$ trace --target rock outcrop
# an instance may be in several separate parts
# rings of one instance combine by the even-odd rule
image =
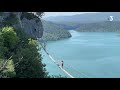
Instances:
[[[41,38],[43,34],[43,28],[42,23],[40,18],[35,15],[31,13],[23,12],[2,12],[1,11],[0,16],[1,27],[5,25],[9,25],[12,26],[17,29],[17,28],[21,28],[23,30],[29,35],[36,38]]]
[[[33,20],[29,20],[25,18],[21,21],[22,23],[22,25],[25,31],[25,32],[34,37],[41,38],[43,34],[43,28],[41,20],[37,18],[31,19]],[[37,24],[36,21],[36,20],[38,20]]]

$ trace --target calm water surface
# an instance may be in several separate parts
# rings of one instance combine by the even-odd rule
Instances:
[[[91,78],[107,78],[105,77],[112,78],[120,78],[120,36],[118,36],[118,34],[114,32],[77,32],[73,30],[69,30],[72,35],[72,37],[71,38],[57,41],[52,41],[47,43],[47,49],[50,54],[58,61],[60,61],[62,58],[64,61],[65,69],[72,75],[75,77],[80,78],[90,77]],[[42,51],[43,61],[46,65],[46,68],[49,73],[49,75],[57,75],[68,76],[61,71],[49,58],[44,52],[45,51]]]

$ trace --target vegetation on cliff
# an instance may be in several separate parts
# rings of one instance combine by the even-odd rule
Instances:
[[[37,47],[38,45],[36,39],[32,37],[27,36],[27,34],[20,30],[16,30],[12,27],[4,27],[1,29],[0,40],[0,48],[1,48],[0,52],[1,69],[4,66],[4,68],[1,71],[1,77],[10,77],[27,78],[43,78],[47,77],[47,73],[44,67],[46,66],[43,64],[42,63],[42,58],[40,54],[39,55]],[[1,62],[6,62],[7,60],[10,62],[7,62],[5,66],[3,65],[5,64]],[[8,59],[10,58],[11,56],[11,59],[9,60]],[[2,49],[3,48],[5,49]]]
[[[3,19],[1,23],[2,25],[0,29],[0,77],[3,78],[9,78],[13,77],[22,78],[44,78],[48,77],[48,73],[47,73],[45,68],[45,64],[42,63],[42,59],[41,54],[37,51],[41,48],[38,49],[38,43],[35,37],[33,37],[24,32],[23,28],[17,28],[17,29],[13,27],[14,24],[19,23],[18,20],[18,19],[15,14],[16,13],[7,13],[10,14],[9,17]],[[2,16],[2,13],[1,14]]]
[[[42,63],[42,56],[38,51],[42,48],[38,48],[39,44],[38,46],[37,38],[41,37],[42,34],[39,33],[44,30],[41,30],[42,28],[42,25],[37,25],[36,27],[37,34],[36,33],[27,33],[30,32],[25,28],[31,25],[38,24],[43,24],[39,21],[41,20],[36,19],[36,16],[30,14],[24,13],[21,14],[24,14],[21,19],[18,17],[22,15],[19,15],[20,13],[12,12],[14,13],[9,12],[5,13],[3,12],[1,13],[0,14],[0,51],[0,78],[60,78],[58,77],[63,78],[60,76],[49,76],[47,71],[46,73],[46,71],[45,65],[46,64]],[[31,24],[25,27],[19,27],[21,26],[20,23],[23,24],[23,22],[21,22],[23,18],[28,19],[30,19],[24,22],[24,23],[26,22]],[[41,18],[42,12],[36,12],[36,15],[39,15]],[[33,27],[32,25],[33,29],[32,27],[31,31],[35,29],[34,25]],[[37,28],[37,27],[41,26],[40,28]],[[32,34],[33,34],[35,35],[33,36]],[[38,21],[33,21],[36,20]],[[26,31],[24,30],[26,29]],[[41,23],[38,23],[39,22]],[[16,25],[17,24],[19,25]],[[37,37],[34,37],[35,36]]]

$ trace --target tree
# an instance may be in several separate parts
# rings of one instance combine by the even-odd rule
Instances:
[[[47,74],[45,67],[45,64],[42,63],[42,59],[41,54],[38,53],[38,48],[37,50],[38,45],[37,40],[34,39],[36,38],[31,37],[24,32],[24,30],[15,30],[17,33],[18,38],[19,36],[19,41],[17,45],[18,47],[16,48],[16,52],[14,56],[13,55],[14,59],[13,57],[14,64],[17,63],[17,65],[15,65],[15,67],[16,77],[21,78],[42,78],[47,77],[48,72]]]
[[[15,30],[11,27],[4,27],[1,29],[0,40],[0,77],[6,78],[9,77],[26,78],[43,78],[47,77],[48,73],[47,73],[45,68],[45,64],[42,63],[42,59],[41,54],[38,53],[38,48],[37,50],[38,45],[37,41],[33,38],[28,35],[22,30]],[[12,56],[12,59],[9,60],[10,56]],[[6,47],[6,51],[5,49]]]
[[[17,28],[16,29],[12,27],[15,23],[13,23],[13,18],[7,18],[5,22],[3,20],[4,27],[0,31],[0,76],[5,78],[8,77],[26,78],[43,78],[48,77],[48,73],[47,73],[45,68],[45,64],[42,63],[42,58],[40,53],[39,55],[38,48],[38,44],[35,38],[31,37],[22,30]],[[26,16],[30,19],[35,17],[36,19],[36,16],[30,15],[29,17],[26,15],[29,15],[25,13],[25,17]],[[15,13],[14,14],[13,12],[12,17],[17,14]],[[6,26],[7,25],[9,26]],[[13,58],[10,58],[11,57]]]
[[[4,47],[4,40],[0,32],[0,58],[4,58],[5,53],[8,51],[7,47]]]
[[[44,69],[45,65],[41,63],[42,58],[41,55],[38,53],[37,44],[36,40],[30,39],[29,40],[28,45],[24,48],[20,48],[22,49],[18,50],[16,55],[14,59],[15,64],[17,61],[18,63],[19,58],[22,57],[23,57],[23,58],[19,64],[15,67],[16,75],[16,77],[23,78],[42,78],[47,77],[47,74],[45,68]]]
[[[15,31],[14,31],[13,27],[3,27],[2,30],[2,35],[4,39],[4,46],[10,49],[10,50],[13,49],[18,42],[18,38]]]
[[[8,52],[4,53],[4,56],[7,58],[9,58],[13,53],[16,48],[15,48],[19,40],[19,39],[16,34],[16,33],[13,28],[14,27],[3,27],[1,33],[1,37],[3,37],[3,43],[5,44],[3,44],[5,51],[6,51]]]
[[[14,70],[14,64],[12,59],[10,58],[12,58],[11,56],[8,60],[0,59],[0,78],[8,78],[15,77],[16,74]]]
[[[11,51],[13,48],[14,48],[18,41],[18,38],[13,28],[11,27],[3,27],[0,31],[0,77],[2,78],[15,77],[14,66],[13,59],[11,59],[12,55],[11,57],[13,51],[15,50]]]

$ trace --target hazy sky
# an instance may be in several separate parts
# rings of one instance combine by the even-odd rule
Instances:
[[[43,12],[45,13],[43,17],[44,18],[51,16],[68,16],[78,14],[91,13],[97,13],[95,12]]]

